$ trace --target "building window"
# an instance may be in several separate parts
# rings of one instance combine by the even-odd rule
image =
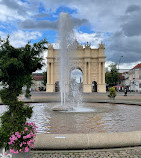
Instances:
[[[141,79],[141,72],[139,75],[139,79]]]
[[[141,88],[141,82],[139,85],[139,88]]]

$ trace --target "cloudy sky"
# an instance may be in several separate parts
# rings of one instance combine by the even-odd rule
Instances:
[[[123,57],[120,62],[120,68],[124,68],[126,69],[131,68],[141,61],[141,0],[0,0],[0,35],[3,39],[10,33],[10,41],[13,46],[18,47],[22,46],[31,40],[31,42],[36,42],[46,37],[50,43],[57,43],[58,33],[58,24],[59,14],[63,11],[69,13],[72,19],[75,34],[76,38],[80,43],[90,42],[93,48],[97,47],[101,40],[106,44],[106,65],[112,62],[118,63],[122,55]]]

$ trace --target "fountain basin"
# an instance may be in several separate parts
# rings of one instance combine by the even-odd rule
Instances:
[[[136,128],[134,128],[130,131],[129,129],[126,129],[126,132],[122,132],[116,131],[112,132],[108,131],[96,133],[88,131],[84,133],[79,132],[78,134],[69,132],[68,133],[67,135],[66,132],[62,134],[58,132],[56,134],[52,134],[48,133],[44,134],[45,132],[39,130],[38,132],[34,149],[86,149],[105,148],[121,147],[125,147],[136,146],[141,145],[141,132],[140,127],[141,127],[138,123],[140,122],[140,118],[137,118],[138,122],[137,125],[133,120],[133,124],[136,124]],[[113,104],[112,107],[117,108],[117,107],[121,107],[124,115],[125,113],[125,119],[128,115],[129,119],[128,123],[131,123],[130,113],[127,112],[132,112],[132,118],[136,118],[136,113],[133,112],[140,112],[141,107],[140,106],[136,106],[137,102],[136,105],[127,105]],[[38,110],[43,108],[44,107],[45,113],[46,111],[46,106],[40,103],[40,106],[36,104],[31,104],[35,106],[37,109],[36,108],[37,112],[34,116],[35,118],[37,113],[43,114],[41,110],[40,113]],[[57,114],[56,113],[65,115],[72,114],[72,112],[68,113],[69,112],[54,112],[55,116]],[[41,127],[46,127],[48,123],[47,119],[45,123],[45,124],[40,123]],[[128,111],[124,111],[127,107]],[[35,123],[39,121],[37,119]],[[43,104],[47,104],[49,103],[45,103]],[[90,113],[94,113],[96,112],[92,112]],[[52,106],[48,107],[51,108]],[[129,102],[126,103],[129,104]],[[59,122],[60,121],[56,122],[59,123]]]
[[[54,106],[55,108],[60,103],[54,103],[56,102],[51,103],[35,103],[29,105],[34,106],[32,118],[26,121],[31,122],[35,122],[38,127],[37,133],[42,134],[77,134],[81,133],[85,134],[90,133],[99,133],[120,132],[124,132],[141,131],[141,106],[131,105],[118,104],[92,103],[84,103],[83,107],[79,108],[74,106],[74,110],[64,111],[53,111]],[[4,112],[6,110],[6,106],[2,105],[1,104],[1,109],[0,114]]]
[[[124,147],[138,146],[141,145],[141,131],[136,131],[132,132],[126,132],[108,133],[100,133],[82,134],[38,134],[36,140],[35,146],[34,149],[39,149],[37,150],[44,149],[90,149],[105,148]]]

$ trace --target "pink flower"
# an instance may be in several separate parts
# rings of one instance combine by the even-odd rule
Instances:
[[[28,128],[26,126],[24,130],[27,131],[28,131]]]
[[[32,123],[25,123],[25,125],[24,130],[19,132],[20,131],[18,131],[14,133],[11,134],[13,135],[9,138],[10,142],[8,142],[10,148],[13,148],[11,149],[10,149],[10,153],[13,153],[18,154],[20,152],[29,152],[29,149],[34,147],[34,141],[35,143],[34,137],[36,137],[36,134],[34,134],[38,131],[36,131],[37,125],[36,127],[35,123],[31,122]],[[15,150],[12,149],[19,149],[14,151]],[[24,139],[23,143],[22,140],[23,139]],[[22,139],[18,139],[21,138],[22,138]]]
[[[15,132],[15,136],[16,134],[18,137],[19,133],[20,132]]]
[[[21,138],[21,135],[19,134],[16,136],[19,138]]]
[[[17,140],[17,137],[14,135],[12,135],[12,139],[15,140]]]
[[[5,152],[4,155],[7,155],[7,152]]]
[[[15,151],[12,149],[10,149],[10,153],[14,153]]]
[[[27,143],[29,147],[31,144],[31,142],[29,141]]]
[[[31,147],[34,148],[34,144],[31,144]]]
[[[32,139],[28,142],[33,143],[35,141]]]
[[[23,139],[26,139],[27,137],[28,136],[23,136]]]
[[[31,135],[29,134],[25,137],[27,138],[31,138]]]
[[[25,152],[29,152],[29,148],[27,147],[25,147]]]
[[[18,150],[15,152],[13,153],[17,154],[19,153]]]
[[[35,138],[36,136],[34,133],[33,137]]]
[[[7,144],[12,144],[16,142],[12,140],[14,139],[10,139],[10,142]]]
[[[20,147],[22,147],[23,143],[22,144],[21,142]]]

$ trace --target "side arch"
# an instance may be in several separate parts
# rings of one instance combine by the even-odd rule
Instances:
[[[97,92],[97,83],[98,82],[94,81],[92,83],[92,92]]]

